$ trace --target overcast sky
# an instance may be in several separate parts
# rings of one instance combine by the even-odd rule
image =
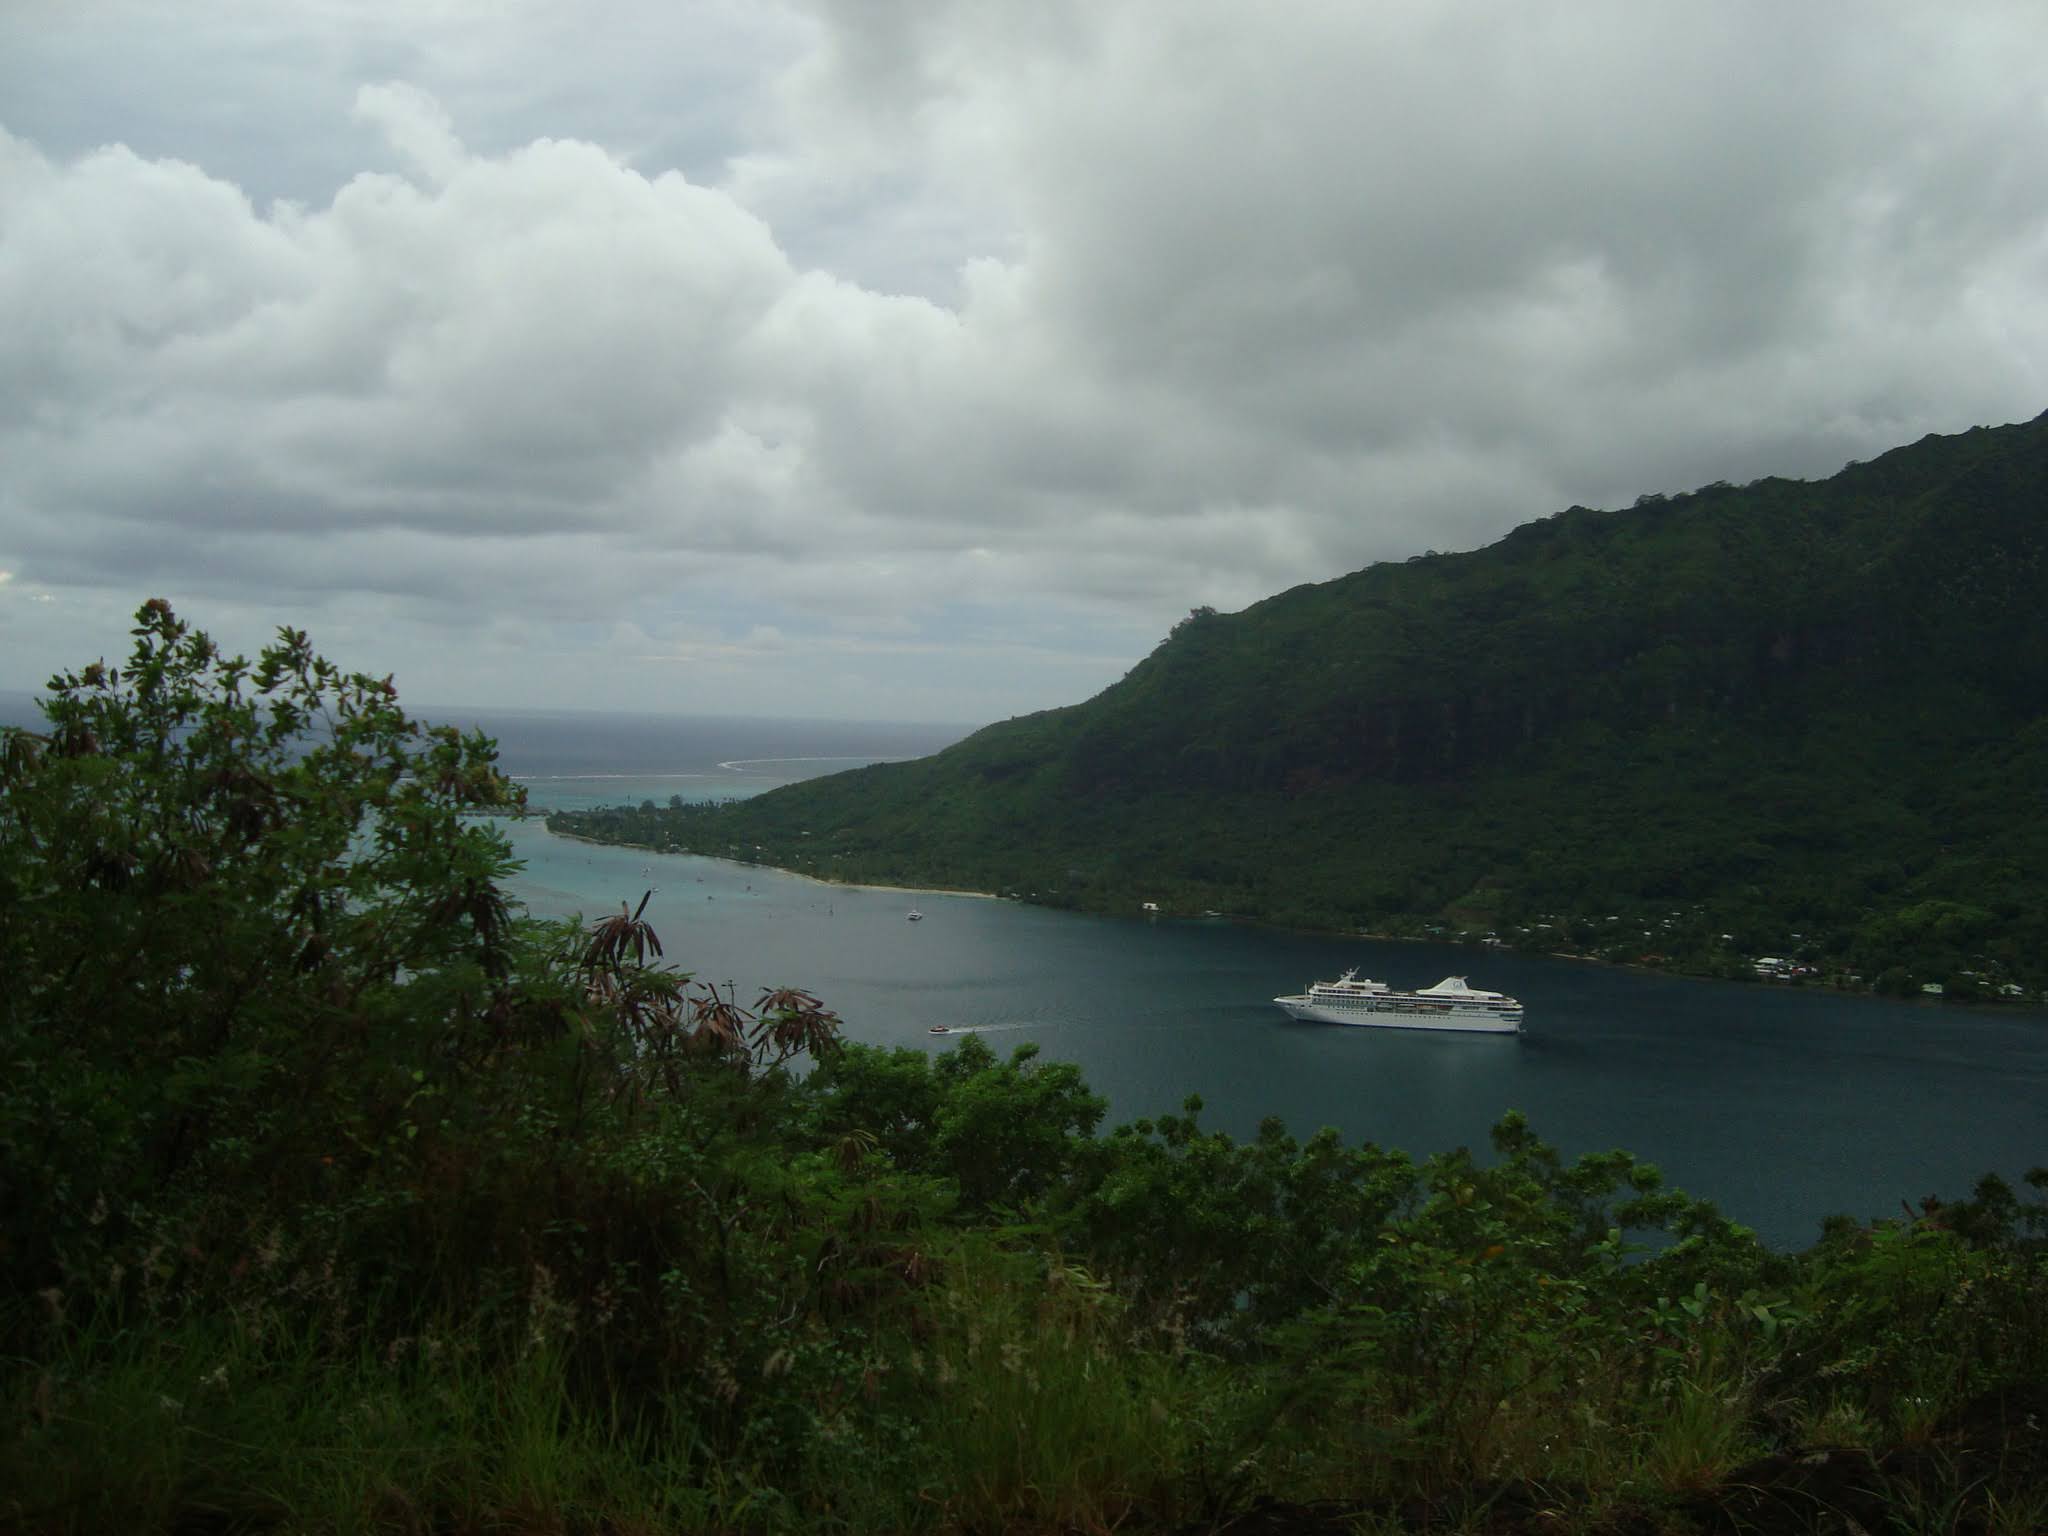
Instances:
[[[1470,549],[1556,509],[1769,474],[1817,477],[1919,435],[2032,417],[2048,404],[2048,10],[2026,3],[1272,3],[1237,0],[251,0],[9,0],[0,7],[0,688],[125,650],[127,614],[155,594],[236,648],[289,622],[347,668],[395,673],[408,700],[978,722],[1086,697],[1113,681],[1194,604],[1226,607],[1425,549]]]

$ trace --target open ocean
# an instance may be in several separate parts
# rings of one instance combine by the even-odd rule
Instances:
[[[531,807],[541,811],[656,801],[665,805],[673,795],[694,802],[737,798],[803,779],[873,763],[930,755],[969,733],[971,727],[956,725],[839,722],[733,717],[687,717],[559,710],[463,710],[444,707],[422,709],[420,714],[437,722],[484,729],[498,741],[501,767],[526,787]]]
[[[1074,915],[989,899],[843,887],[702,857],[600,847],[552,836],[533,818],[503,823],[522,865],[512,891],[541,916],[597,915],[653,891],[648,910],[671,962],[750,1001],[764,988],[793,984],[822,996],[856,1040],[937,1053],[974,1030],[999,1049],[1027,1041],[1081,1066],[1118,1121],[1173,1109],[1200,1093],[1206,1122],[1246,1137],[1270,1114],[1303,1136],[1324,1125],[1420,1155],[1461,1145],[1484,1148],[1488,1126],[1514,1108],[1568,1155],[1622,1146],[1661,1166],[1670,1183],[1706,1197],[1780,1247],[1809,1243],[1825,1215],[1888,1216],[1925,1195],[1962,1196],[1986,1170],[2015,1178],[2048,1161],[2048,1012],[1850,997],[1780,986],[1710,983],[1504,952],[1283,932],[1213,921]],[[963,727],[663,717],[585,712],[422,710],[429,718],[487,729],[537,809],[737,797],[861,763],[925,755],[965,733]],[[1523,1037],[1461,1037],[1292,1023],[1269,1000],[1352,966],[1399,986],[1427,985],[1450,973],[1521,997],[1528,1011]]]

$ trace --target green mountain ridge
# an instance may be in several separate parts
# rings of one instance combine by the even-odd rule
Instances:
[[[1383,564],[1276,595],[1233,615],[1198,609],[1118,683],[1085,703],[996,723],[932,758],[822,778],[723,808],[560,815],[551,824],[589,836],[747,857],[835,877],[990,889],[1095,909],[1128,909],[1138,901],[1332,929],[1500,933],[1508,941],[1733,974],[1767,951],[1904,989],[1932,979],[1964,993],[2040,988],[2048,862],[2048,414],[2027,423],[1926,438],[1816,483],[1773,479],[1642,500],[1624,512],[1575,508],[1521,526],[1483,550]]]

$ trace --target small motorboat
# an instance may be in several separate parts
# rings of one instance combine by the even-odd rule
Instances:
[[[928,1033],[935,1035],[943,1035],[952,1033],[951,1027],[943,1025],[930,1026]]]

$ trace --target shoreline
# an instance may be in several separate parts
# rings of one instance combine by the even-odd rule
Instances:
[[[931,886],[914,886],[834,879],[774,864],[724,857],[710,853],[679,853],[674,856],[697,857],[748,868],[764,869],[831,888],[915,895],[943,895],[985,900],[1016,900],[1025,905],[1039,905],[1024,898],[1009,898],[994,892]],[[1164,912],[1143,915],[1182,921],[1218,920],[1274,930],[1338,939],[1360,939],[1373,942],[1430,944],[1451,947],[1472,947],[1467,941],[1439,936],[1402,934],[1354,930],[1303,928],[1256,918],[1221,914],[1218,919]],[[1739,978],[1720,978],[1565,952],[1545,952],[1549,958],[1697,981],[1747,984]],[[670,857],[669,853],[637,844],[602,840],[545,827],[545,817],[540,818],[549,835],[598,847],[639,851],[658,857]],[[1832,987],[1823,983],[1821,989],[1842,996],[1879,996],[1871,991]],[[1087,914],[1108,917],[1117,915],[1106,911]]]
[[[1889,997],[1868,986],[1846,987],[1815,979],[1775,982],[1743,976],[1721,976],[1564,951],[1543,951],[1544,957],[1680,980],[1725,985],[1811,989],[1839,997],[1993,1010],[2042,1008],[2042,1001],[2032,998],[1977,997],[1964,1000],[1929,996]],[[1021,897],[1005,897],[1001,893],[932,886],[912,886],[835,879],[778,865],[701,853],[682,855],[772,871],[829,887],[913,895],[942,895],[984,900],[1015,900],[1024,905],[1042,905]],[[1372,932],[1360,930],[1302,928],[1257,918],[1222,914],[1219,920],[1324,937],[1395,943],[1419,943],[1472,948],[1475,942],[1445,936]],[[641,845],[600,840],[545,827],[544,812],[537,817],[550,835],[599,847],[632,849],[663,857],[670,855]],[[1160,912],[1142,915],[1181,921],[1204,921],[1198,914]],[[1088,914],[1109,917],[1119,915],[1106,910]],[[1528,953],[1505,947],[1502,954]]]
[[[754,868],[767,869],[796,878],[838,889],[886,892],[915,895],[942,895],[984,900],[1005,900],[999,893],[946,887],[926,886],[910,886],[839,880],[769,864],[753,863],[741,860],[720,860]],[[716,859],[716,855],[691,855]]]
[[[911,886],[837,879],[763,862],[732,858],[706,853],[656,850],[644,845],[597,839],[548,827],[543,814],[537,818],[550,836],[598,847],[639,851],[655,857],[695,857],[750,868],[763,869],[834,888],[918,895],[941,895],[988,900],[1004,900],[1000,893],[938,886]]]

